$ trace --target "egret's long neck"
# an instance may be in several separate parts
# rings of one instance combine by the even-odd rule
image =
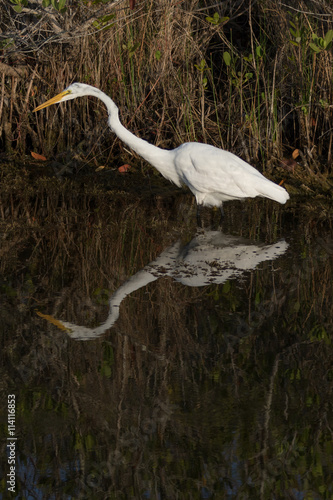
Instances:
[[[112,131],[126,144],[152,165],[164,176],[176,184],[180,185],[179,177],[175,170],[172,160],[173,152],[171,151],[161,149],[136,136],[125,128],[120,121],[118,108],[109,96],[103,93],[99,93],[97,97],[103,101],[107,108],[109,116],[108,119],[108,123]]]

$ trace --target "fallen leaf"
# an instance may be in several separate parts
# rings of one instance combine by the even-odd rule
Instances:
[[[125,164],[123,165],[118,168],[118,170],[120,173],[124,173],[128,172],[131,168],[132,167],[128,164]]]
[[[292,154],[292,158],[295,159],[299,156],[299,150],[297,149],[295,149]]]
[[[280,181],[279,186],[282,186],[285,181],[284,179]]]
[[[38,153],[31,152],[31,155],[34,159],[42,161],[47,161],[46,157],[42,155],[36,154]]]
[[[100,166],[94,171],[97,172],[102,170],[106,167],[104,166]]]

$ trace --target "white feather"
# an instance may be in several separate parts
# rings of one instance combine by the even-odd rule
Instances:
[[[124,142],[152,165],[166,178],[178,186],[187,185],[196,198],[198,205],[215,206],[221,207],[224,201],[260,196],[271,199],[283,204],[290,198],[286,190],[266,178],[252,166],[230,152],[206,144],[196,143],[186,143],[173,150],[163,150],[135,136],[122,125],[119,119],[119,110],[111,98],[97,88],[81,83],[74,83],[58,95],[36,108],[35,111],[55,103],[69,100],[81,96],[95,96],[104,102],[109,114],[108,123],[113,132]]]

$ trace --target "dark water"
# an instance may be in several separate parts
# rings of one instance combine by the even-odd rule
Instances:
[[[284,208],[266,200],[226,204],[222,232],[213,227],[197,231],[192,197],[179,195],[141,200],[104,198],[88,195],[67,198],[65,193],[55,196],[40,196],[12,206],[7,198],[1,225],[1,422],[2,438],[1,470],[3,498],[60,499],[333,499],[332,389],[333,385],[332,308],[332,222],[328,209],[317,204],[314,210],[295,200]],[[15,419],[8,428],[8,397]],[[11,470],[15,493],[8,491]]]

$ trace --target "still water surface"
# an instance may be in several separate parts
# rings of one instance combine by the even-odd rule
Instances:
[[[1,352],[2,440],[1,469],[3,498],[78,499],[329,499],[333,498],[332,393],[333,382],[332,313],[332,222],[325,207],[311,212],[295,200],[282,208],[266,199],[227,204],[222,228],[197,229],[192,196],[159,197],[149,200],[98,200],[91,196],[65,198],[39,197],[4,215],[1,227]],[[7,396],[14,393],[16,405],[15,494],[8,493]]]

